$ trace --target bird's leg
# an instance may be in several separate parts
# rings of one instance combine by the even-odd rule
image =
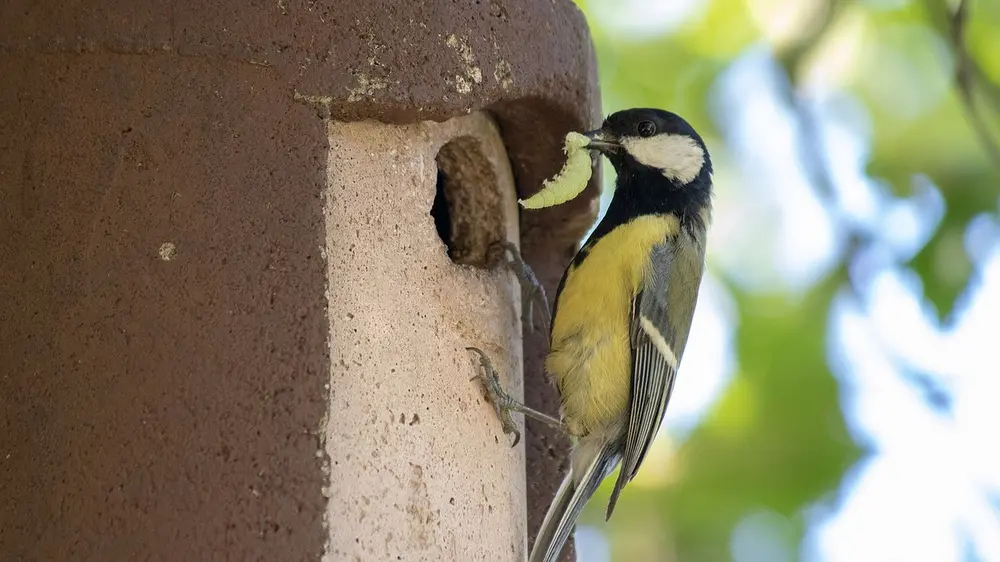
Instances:
[[[520,439],[520,433],[517,429],[509,412],[519,412],[527,416],[562,430],[562,425],[561,421],[553,417],[530,408],[519,402],[507,393],[500,383],[499,375],[488,356],[481,349],[474,347],[467,347],[468,350],[476,352],[479,356],[482,372],[471,380],[479,379],[483,384],[486,390],[488,399],[498,411],[505,435],[513,432],[515,436],[512,446],[516,446]]]
[[[511,241],[504,240],[493,243],[491,251],[502,253],[506,267],[516,275],[520,284],[522,295],[522,304],[526,311],[525,316],[529,333],[535,329],[533,312],[536,304],[542,309],[542,328],[548,333],[550,318],[550,310],[545,291],[531,269],[523,259],[518,248]]]

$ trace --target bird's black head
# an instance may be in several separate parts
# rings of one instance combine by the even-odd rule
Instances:
[[[585,134],[592,139],[587,148],[600,151],[609,159],[619,176],[646,175],[650,172],[667,179],[673,187],[682,188],[694,184],[710,186],[711,162],[706,146],[698,133],[681,117],[668,111],[649,108],[637,108],[616,112],[607,117],[600,129]]]

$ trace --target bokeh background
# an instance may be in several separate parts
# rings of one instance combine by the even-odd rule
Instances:
[[[665,107],[686,117],[707,140],[716,170],[715,222],[710,238],[709,267],[691,336],[665,423],[649,457],[608,524],[603,517],[612,477],[589,504],[576,534],[580,561],[783,562],[1000,562],[1000,198],[1000,0],[949,2],[942,0],[576,0],[587,17],[596,44],[605,113],[633,106]],[[605,165],[605,205],[613,183],[613,169]]]

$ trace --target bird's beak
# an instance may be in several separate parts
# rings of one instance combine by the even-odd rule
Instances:
[[[586,147],[587,149],[596,150],[600,152],[612,152],[621,147],[618,141],[614,136],[603,129],[599,129],[582,134],[590,139],[590,143]]]

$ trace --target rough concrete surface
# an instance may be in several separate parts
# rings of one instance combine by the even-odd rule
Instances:
[[[439,124],[427,123],[399,127],[368,122],[331,124],[327,219],[331,368],[331,400],[326,447],[332,464],[327,515],[331,533],[329,560],[521,560],[526,546],[523,444],[512,449],[477,381],[468,380],[478,372],[478,360],[466,347],[478,346],[492,357],[505,382],[516,396],[521,396],[520,290],[513,275],[498,267],[488,270],[451,262],[429,212],[435,196],[437,152],[449,142],[465,143],[473,154],[466,164],[487,169],[471,194],[470,214],[501,227],[497,240],[518,240],[516,201],[511,174],[498,133],[487,117],[476,114]]]
[[[0,55],[0,310],[0,560],[50,561],[181,560],[317,560],[323,549],[320,441],[317,432],[325,409],[328,365],[322,201],[326,161],[322,127],[311,108],[294,102],[265,69],[234,63],[96,54],[25,56]]]
[[[318,253],[325,242],[323,195],[328,178],[328,122],[371,120],[399,124],[435,121],[484,110],[497,122],[519,195],[528,196],[560,168],[562,136],[600,121],[594,54],[583,17],[570,0],[395,1],[278,0],[260,3],[200,2],[11,0],[0,4],[0,260],[0,545],[0,554],[31,560],[173,559],[208,553],[224,559],[313,560],[324,551],[324,459],[316,457],[331,367],[327,343],[326,268]],[[579,199],[554,209],[521,214],[521,249],[552,296],[575,243],[594,217],[597,179]],[[526,437],[529,543],[565,467],[566,440],[529,421]],[[555,391],[541,373],[547,338],[537,332],[523,342],[526,402],[551,413],[556,409]]]

